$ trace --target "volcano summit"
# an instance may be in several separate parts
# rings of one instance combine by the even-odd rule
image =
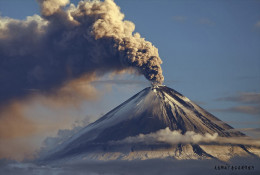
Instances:
[[[76,134],[49,153],[44,159],[50,161],[76,159],[87,159],[110,160],[122,159],[125,160],[159,158],[171,157],[177,159],[212,159],[227,160],[235,156],[259,156],[259,147],[251,146],[234,141],[237,138],[247,139],[248,137],[220,120],[191,101],[186,97],[171,88],[164,86],[155,86],[153,87],[147,87],[93,123],[88,125]],[[221,138],[221,143],[217,138]],[[233,141],[228,144],[228,140]]]

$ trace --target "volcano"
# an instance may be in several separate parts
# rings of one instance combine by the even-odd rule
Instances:
[[[170,131],[177,131],[183,134],[190,131],[201,135],[217,133],[218,136],[226,138],[243,137],[247,137],[243,133],[236,131],[230,126],[217,118],[178,92],[166,86],[155,86],[153,87],[147,87],[120,105],[109,112],[93,123],[88,125],[59,146],[50,152],[44,159],[48,161],[70,159],[98,159],[104,160],[127,159],[125,160],[140,159],[159,158],[172,157],[178,159],[199,159],[204,158],[209,159],[214,158],[216,159],[227,160],[236,155],[245,155],[256,156],[252,147],[239,144],[225,144],[209,143],[203,144],[185,143],[179,143],[174,145],[162,142],[150,144],[145,143],[129,143],[116,145],[112,143],[142,134],[144,135],[157,132],[168,127]]]

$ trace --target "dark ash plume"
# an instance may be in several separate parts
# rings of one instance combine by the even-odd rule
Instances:
[[[41,10],[42,17],[37,15],[29,17],[25,20],[17,20],[0,17],[0,105],[10,100],[25,97],[29,95],[28,89],[37,89],[38,92],[49,94],[59,90],[63,85],[82,76],[87,77],[84,81],[88,81],[92,80],[96,77],[111,72],[118,72],[133,69],[142,74],[150,81],[154,84],[161,84],[164,80],[161,67],[162,62],[158,54],[158,50],[152,44],[141,37],[139,33],[133,34],[135,27],[132,22],[124,20],[124,14],[120,13],[120,9],[112,0],[98,1],[82,1],[76,6],[69,4],[69,0],[38,0]]]

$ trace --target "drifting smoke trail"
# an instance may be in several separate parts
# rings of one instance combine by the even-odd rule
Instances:
[[[51,94],[59,89],[66,83],[84,76],[87,78],[83,81],[93,80],[97,77],[109,72],[120,72],[132,69],[136,70],[139,74],[143,74],[147,79],[153,83],[162,83],[164,79],[162,74],[162,70],[160,65],[162,62],[158,54],[158,50],[152,44],[141,37],[139,33],[134,33],[135,26],[132,22],[124,20],[124,14],[120,12],[120,8],[111,0],[99,1],[80,1],[77,7],[72,4],[68,5],[70,0],[38,0],[41,8],[41,17],[37,15],[32,16],[23,21],[0,17],[0,92],[0,104],[12,99],[27,97],[29,93],[26,89],[37,89],[39,93]]]

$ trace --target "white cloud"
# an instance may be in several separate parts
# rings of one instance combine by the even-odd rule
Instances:
[[[260,28],[260,21],[257,21],[255,24],[256,27],[259,28]]]
[[[193,143],[204,142],[213,141],[217,138],[218,134],[216,133],[212,135],[207,133],[204,135],[196,133],[192,131],[189,131],[182,135],[180,131],[171,131],[168,127],[164,129],[162,129],[154,133],[146,134],[147,135],[142,134],[133,137],[129,137],[121,141],[117,141],[113,143],[134,143],[143,142],[148,143],[163,142],[171,144],[184,143]]]
[[[129,143],[127,144],[136,143],[145,143],[149,144],[161,142],[170,144],[187,143],[205,143],[224,144],[239,144],[256,146],[260,146],[260,140],[253,139],[248,137],[234,137],[230,138],[226,137],[219,137],[217,133],[211,134],[207,133],[203,135],[204,134],[199,134],[192,131],[187,131],[184,135],[183,133],[182,135],[180,131],[171,131],[167,126],[167,128],[157,131],[157,132],[144,135],[145,134],[139,134],[138,136],[130,137],[120,141],[114,141],[110,143],[113,144],[120,144]]]

